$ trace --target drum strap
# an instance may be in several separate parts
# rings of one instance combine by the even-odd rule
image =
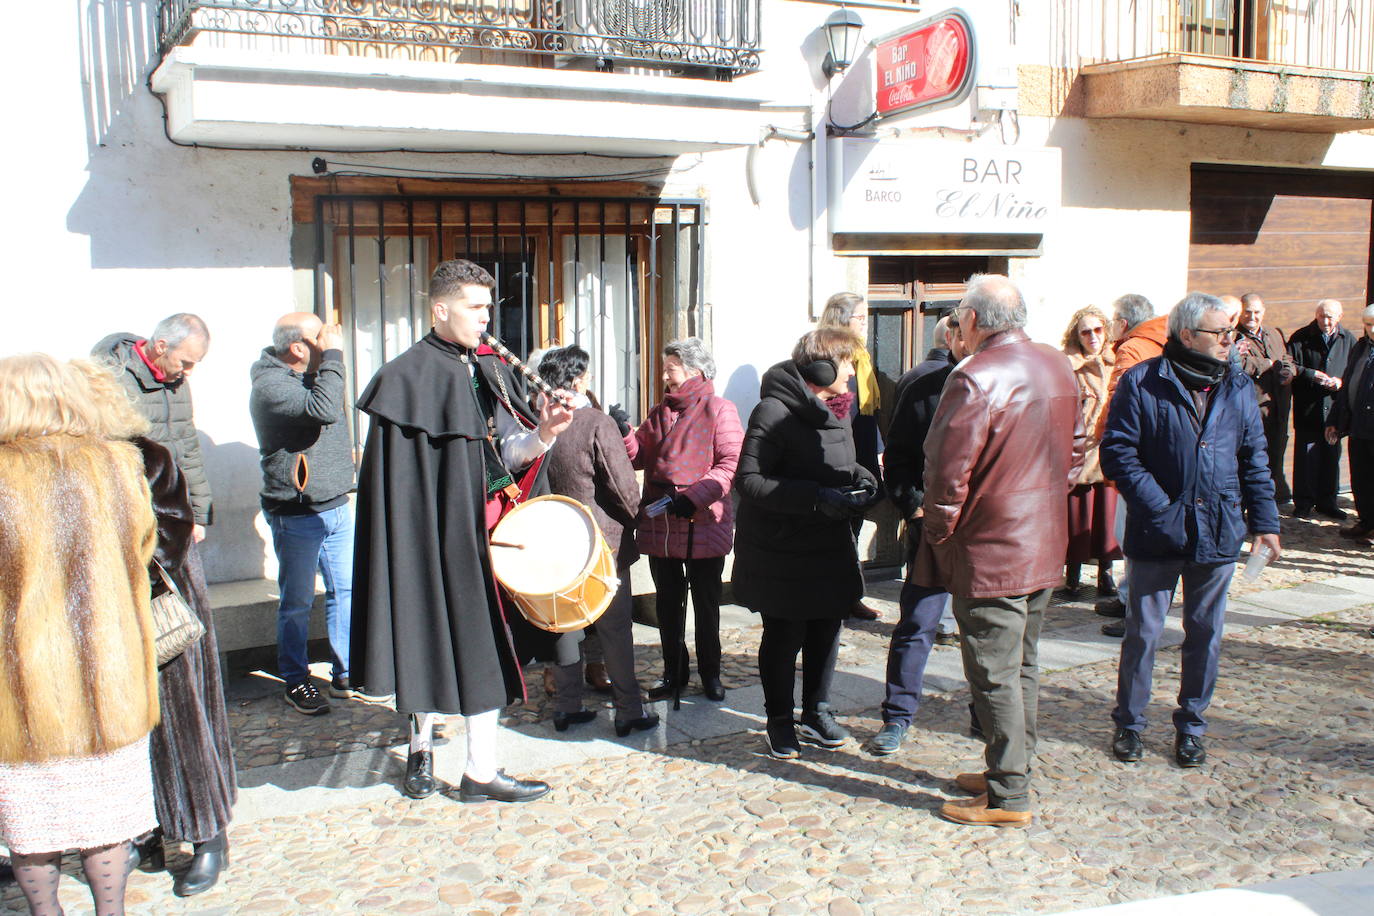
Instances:
[[[489,499],[497,493],[514,484],[513,476],[500,457],[496,442],[495,404],[490,393],[482,382],[476,363],[470,361],[466,355],[459,358],[468,366],[474,400],[480,415],[484,419],[488,434],[483,442],[483,457],[485,469],[486,492]],[[510,410],[507,398],[506,405]]]

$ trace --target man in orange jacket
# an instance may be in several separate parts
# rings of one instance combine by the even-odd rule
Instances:
[[[1113,303],[1113,317],[1109,327],[1114,343],[1115,360],[1107,388],[1106,403],[1099,417],[1094,437],[1099,442],[1103,436],[1112,398],[1123,374],[1137,364],[1161,355],[1168,336],[1166,315],[1155,317],[1153,306],[1146,297],[1136,294],[1124,294]],[[1099,601],[1095,609],[1102,617],[1125,618],[1125,575],[1119,582],[1120,595]],[[1102,633],[1119,638],[1124,635],[1124,622],[1114,621],[1103,625]],[[1123,503],[1118,505],[1117,520],[1118,526],[1123,526],[1125,507]]]

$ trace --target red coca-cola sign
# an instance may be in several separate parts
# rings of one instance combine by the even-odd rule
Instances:
[[[955,105],[966,98],[973,87],[976,53],[973,27],[969,17],[959,9],[948,10],[878,40],[875,44],[875,67],[876,109],[880,118]]]

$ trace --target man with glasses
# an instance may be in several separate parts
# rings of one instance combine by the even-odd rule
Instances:
[[[1294,435],[1294,470],[1293,487],[1294,517],[1305,518],[1315,513],[1331,519],[1344,520],[1347,514],[1337,506],[1340,448],[1326,440],[1325,428],[1356,340],[1351,333],[1340,326],[1343,310],[1340,301],[1324,298],[1318,303],[1314,321],[1294,333],[1288,344],[1288,352],[1295,366],[1292,388]]]
[[[1107,432],[1100,449],[1103,470],[1115,483],[1129,506],[1123,550],[1128,558],[1129,611],[1119,664],[1112,750],[1118,760],[1133,763],[1141,759],[1155,653],[1176,585],[1182,582],[1184,639],[1178,709],[1173,713],[1175,759],[1181,767],[1195,767],[1205,762],[1206,711],[1216,682],[1227,591],[1249,527],[1256,549],[1267,546],[1275,558],[1280,554],[1279,530],[1262,421],[1250,381],[1229,358],[1236,332],[1219,298],[1192,292],[1173,309],[1168,320],[1169,337],[1162,356],[1136,366],[1124,376],[1109,409]]]
[[[1086,438],[1077,385],[1067,358],[1059,350],[1030,340],[1024,330],[1028,315],[1024,295],[1005,275],[974,275],[956,314],[968,356],[949,373],[925,439],[921,538],[915,560],[914,583],[925,588],[944,588],[951,594],[960,632],[964,668],[985,740],[985,772],[957,774],[956,784],[975,798],[943,804],[940,816],[963,825],[1026,826],[1033,820],[1028,778],[1037,741],[1038,639],[1051,590],[1061,579],[1068,538],[1066,498],[1082,467]]]

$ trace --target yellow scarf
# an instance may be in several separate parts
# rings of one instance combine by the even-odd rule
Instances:
[[[880,389],[870,356],[865,348],[860,347],[856,352],[853,361],[858,398],[859,414],[864,415],[874,415],[880,407]]]

